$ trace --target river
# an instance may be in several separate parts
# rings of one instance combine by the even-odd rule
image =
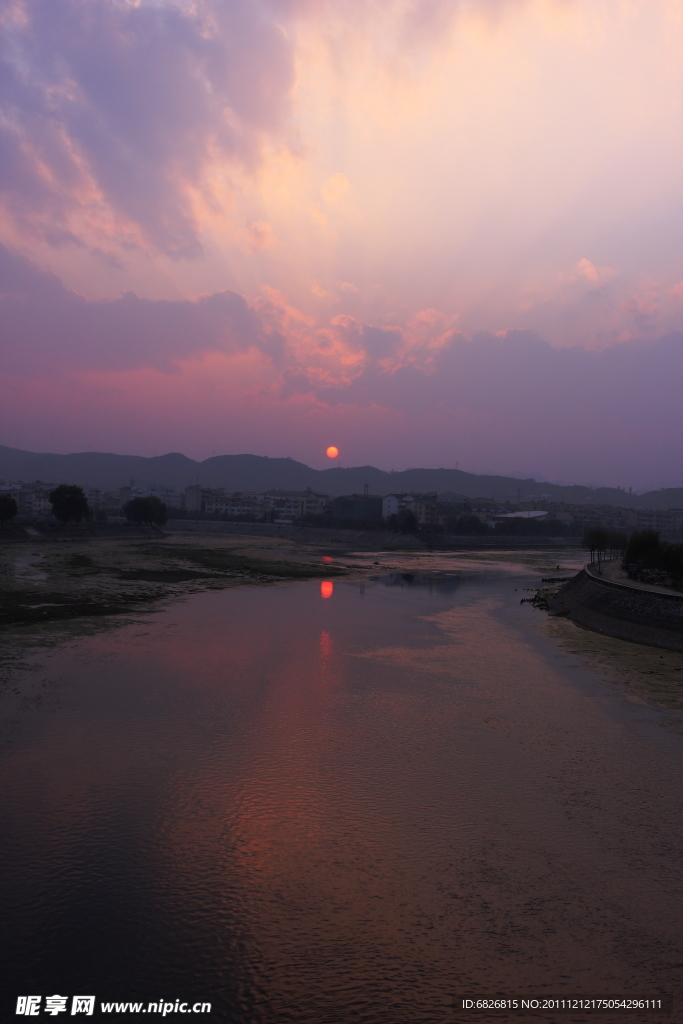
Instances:
[[[541,613],[519,601],[538,576],[518,564],[436,559],[433,573],[378,571],[373,580],[242,588],[201,594],[35,654],[9,680],[13,702],[0,763],[3,1020],[14,1019],[17,996],[92,994],[105,1001],[211,1002],[209,1019],[248,1024],[367,1022],[373,1024],[453,1020],[451,997],[470,993],[615,995],[683,992],[683,716],[634,699],[543,636]],[[616,1014],[599,1020],[665,1019]],[[589,1019],[548,1015],[535,1021]],[[145,1020],[131,1012],[108,1019]]]

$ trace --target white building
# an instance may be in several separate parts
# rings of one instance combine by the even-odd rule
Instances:
[[[382,516],[385,520],[389,515],[397,514],[409,503],[414,500],[416,496],[412,493],[392,493],[383,497],[382,502]]]

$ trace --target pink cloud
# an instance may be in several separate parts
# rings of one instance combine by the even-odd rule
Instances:
[[[204,168],[209,156],[253,168],[259,162],[263,138],[285,132],[294,77],[292,47],[266,6],[239,0],[191,4],[132,4],[103,0],[25,0],[16,19],[6,15],[0,40],[0,80],[4,116],[0,138],[4,169],[1,192],[6,212],[23,230],[43,235],[50,244],[84,244],[75,227],[84,220],[104,235],[110,231],[129,245],[148,245],[174,256],[197,256],[202,249],[188,186],[201,190]],[[268,244],[266,225],[254,224],[257,245]]]
[[[680,22],[670,4],[542,1],[354,0],[345,6],[324,0],[63,0],[18,0],[4,5],[0,21],[0,220],[7,248],[0,251],[0,295],[7,426],[29,432],[38,447],[76,444],[102,429],[101,447],[133,447],[154,433],[156,447],[201,448],[203,436],[225,437],[229,447],[314,457],[319,433],[342,440],[356,460],[392,465],[469,460],[470,468],[536,469],[589,479],[614,472],[634,484],[639,473],[679,474],[681,418],[676,387],[681,371],[680,149],[669,127],[681,120]]]
[[[415,327],[372,326],[346,314],[317,327],[276,292],[255,305],[230,291],[192,301],[154,301],[130,295],[107,301],[88,301],[66,290],[57,279],[5,250],[1,252],[2,286],[4,415],[11,431],[24,431],[24,438],[3,436],[4,442],[44,448],[92,445],[133,451],[174,448],[205,455],[202,438],[213,437],[212,449],[291,455],[315,462],[321,438],[335,437],[355,463],[375,462],[385,467],[459,462],[474,470],[540,470],[550,477],[652,486],[676,478],[683,454],[683,412],[679,385],[683,375],[683,333],[672,333],[651,341],[634,341],[593,352],[578,348],[555,348],[528,330],[470,336],[444,327],[443,318],[432,310],[415,319],[426,337],[410,336]],[[431,330],[440,332],[437,348],[431,342]]]

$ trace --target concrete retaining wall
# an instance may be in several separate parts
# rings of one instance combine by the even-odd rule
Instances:
[[[601,579],[585,569],[561,588],[549,602],[550,613],[554,615],[566,615],[578,624],[594,631],[618,638],[672,650],[683,652],[683,594],[656,592],[651,588],[641,589],[636,585]]]

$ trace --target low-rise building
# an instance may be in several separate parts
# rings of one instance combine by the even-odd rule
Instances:
[[[179,508],[184,506],[184,495],[181,495],[173,488],[157,485],[152,485],[149,489],[149,495],[158,498],[165,504],[167,508]]]
[[[102,493],[100,488],[89,488],[85,491],[89,509],[93,512],[98,512],[103,506]]]
[[[276,520],[291,520],[322,513],[329,503],[329,495],[313,492],[310,488],[304,491],[288,491],[274,489],[264,493],[239,491],[228,493],[222,488],[212,489],[193,484],[185,489],[184,504],[188,512],[197,512],[228,517],[238,517],[247,516],[261,518],[267,515]]]
[[[130,500],[132,500],[137,497],[144,497],[148,495],[147,489],[131,485],[122,487],[119,490],[119,504],[121,508]]]
[[[382,516],[385,520],[392,515],[396,515],[405,509],[413,513],[420,524],[436,524],[440,513],[445,516],[447,512],[441,508],[443,503],[439,503],[436,492],[430,492],[425,494],[413,492],[405,492],[385,495],[382,500]]]
[[[204,490],[201,510],[209,514],[217,514],[221,517],[229,518],[236,517],[246,517],[261,518],[265,510],[265,495],[254,492],[235,492],[228,494],[221,490],[209,491]]]
[[[4,483],[0,487],[0,494],[14,498],[18,506],[22,490],[22,485],[16,483],[12,484]]]
[[[273,489],[263,495],[266,510],[274,514],[275,520],[292,520],[312,515],[321,515],[326,509],[330,501],[330,495],[318,493],[309,488],[304,491],[289,491]]]
[[[627,525],[631,531],[640,531],[649,530],[658,532],[662,538],[678,538],[683,532],[683,509],[671,509],[667,510],[628,510],[627,517]]]
[[[628,531],[628,517],[631,510],[625,508],[591,503],[575,504],[546,500],[535,500],[521,503],[517,506],[520,511],[547,511],[549,519],[557,519],[566,525],[574,527],[577,533],[588,528],[600,526],[607,529],[623,531]]]
[[[52,507],[49,497],[52,488],[48,487],[35,487],[24,491],[21,505],[19,506],[21,511],[28,516],[43,516],[52,514]]]
[[[329,504],[329,508],[335,520],[374,524],[380,524],[382,520],[382,497],[368,494],[353,494],[333,498]]]
[[[385,520],[391,515],[397,514],[405,507],[406,503],[413,500],[418,495],[408,492],[402,493],[394,493],[386,495],[382,498],[382,516]]]
[[[436,506],[437,524],[447,529],[451,522],[464,514],[466,510],[465,503],[461,501],[438,501]]]
[[[527,510],[522,511],[493,514],[488,516],[488,521],[493,524],[506,521],[511,519],[534,520],[546,519],[550,517],[547,510]]]
[[[0,485],[0,493],[13,497],[17,504],[19,514],[25,516],[42,516],[51,514],[52,508],[49,498],[50,493],[57,485],[53,483],[47,483],[39,480],[30,483],[18,482]]]
[[[433,494],[421,495],[413,497],[412,500],[406,502],[404,506],[408,511],[412,512],[420,525],[438,525],[438,511],[437,496],[434,492]]]

